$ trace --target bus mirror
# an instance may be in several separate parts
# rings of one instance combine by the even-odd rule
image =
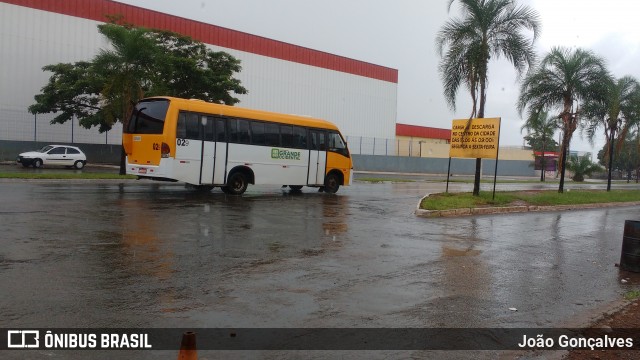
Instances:
[[[202,116],[201,118],[201,122],[202,126],[206,126],[207,124],[207,118],[206,116]]]

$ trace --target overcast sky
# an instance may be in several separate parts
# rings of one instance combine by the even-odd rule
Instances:
[[[179,0],[117,0],[122,2],[307,47],[393,68],[399,69],[398,100],[398,123],[445,128],[451,128],[451,119],[468,117],[471,109],[466,91],[459,94],[455,113],[448,108],[442,94],[442,87],[437,70],[439,59],[434,43],[435,36],[444,23],[455,14],[455,4],[451,14],[447,10],[448,0],[255,0]],[[640,0],[519,0],[520,4],[530,5],[539,13],[543,30],[536,44],[540,58],[554,46],[580,47],[592,50],[606,59],[610,70],[617,78],[628,74],[640,79],[640,21],[636,18],[640,12]],[[485,115],[489,117],[502,117],[501,145],[523,145],[520,129],[523,122],[515,108],[519,87],[515,73],[506,62],[494,61],[490,65],[488,94]],[[572,150],[592,151],[592,147],[576,133],[572,142]],[[595,143],[596,153],[604,142],[602,134]]]

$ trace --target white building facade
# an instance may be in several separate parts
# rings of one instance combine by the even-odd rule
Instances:
[[[206,43],[214,50],[227,52],[241,60],[242,71],[235,76],[250,93],[237,96],[241,101],[237,106],[316,117],[335,122],[347,137],[393,138],[395,134],[398,74],[397,70],[220,27],[107,0],[0,0],[0,118],[0,140],[120,144],[122,128],[119,124],[106,134],[100,134],[96,128],[88,130],[78,126],[77,121],[51,125],[52,114],[34,116],[26,110],[34,101],[34,97],[47,82],[51,73],[41,71],[44,65],[90,60],[100,49],[109,48],[108,41],[97,31],[97,25],[107,20],[105,15],[123,14],[125,21],[138,26],[174,31]]]

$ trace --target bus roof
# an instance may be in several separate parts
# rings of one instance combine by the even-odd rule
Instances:
[[[151,99],[166,99],[170,101],[172,105],[177,105],[179,109],[208,114],[231,116],[250,119],[270,121],[280,123],[327,129],[338,130],[337,126],[329,121],[305,116],[278,113],[219,104],[212,103],[197,99],[188,99],[164,96],[144,98],[140,101]]]

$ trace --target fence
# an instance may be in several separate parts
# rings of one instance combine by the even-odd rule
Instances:
[[[0,140],[34,141],[41,142],[79,143],[100,144],[109,144],[114,145],[121,144],[122,127],[120,123],[116,124],[110,131],[104,133],[100,133],[97,127],[87,129],[79,125],[77,119],[73,119],[63,124],[51,124],[51,120],[54,118],[54,114],[40,114],[34,115],[23,109],[0,106]]]
[[[448,157],[449,148],[449,144],[436,142],[400,139],[392,139],[354,136],[347,136],[347,142],[351,153],[358,155],[404,156],[407,157],[430,157],[441,158]]]
[[[54,114],[30,114],[25,108],[19,109],[0,105],[0,140],[46,142],[98,144],[117,145],[121,144],[122,125],[118,123],[108,132],[100,133],[97,127],[86,129],[78,124],[77,118],[62,124],[51,124]],[[418,140],[381,138],[354,136],[346,136],[350,152],[357,155],[367,155],[438,158],[449,158],[449,143]],[[503,150],[509,148],[501,146],[501,159]]]

